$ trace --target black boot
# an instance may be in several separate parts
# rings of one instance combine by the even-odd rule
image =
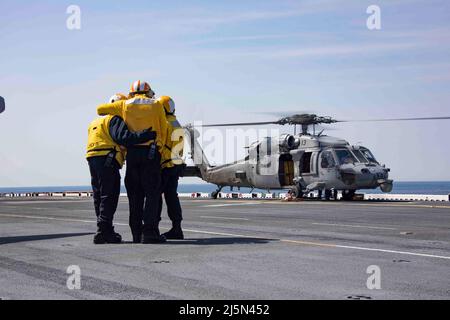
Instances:
[[[93,240],[94,244],[116,243],[120,243],[122,242],[122,238],[120,234],[119,234],[114,231],[114,227],[110,224],[104,223],[99,223],[97,232]]]
[[[113,235],[119,239],[120,239],[120,242],[122,242],[122,237],[119,233],[115,232],[114,228],[113,226],[111,230]]]
[[[130,223],[130,227],[132,235],[133,243],[141,243],[142,241],[143,229],[142,225],[134,225]]]
[[[175,227],[177,226],[173,226],[169,231],[163,234],[167,239],[179,240],[183,240],[184,238],[184,236],[181,226]]]
[[[130,227],[132,235],[133,243],[140,243],[142,242],[143,232],[143,228],[142,224],[131,224],[130,222]]]
[[[164,243],[166,242],[166,238],[164,235],[160,235],[159,230],[155,229],[157,230],[153,230],[146,232],[145,230],[143,235],[142,242],[144,244],[153,244]]]
[[[133,243],[141,243],[142,241],[142,233],[133,233],[132,235],[133,239]]]
[[[122,238],[120,234],[113,232],[104,232],[100,231],[102,232],[97,232],[93,240],[94,244],[107,244],[105,243],[117,244],[122,242]]]

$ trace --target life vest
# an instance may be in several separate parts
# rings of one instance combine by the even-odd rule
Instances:
[[[111,152],[115,152],[115,158],[120,166],[121,168],[123,165],[125,156],[124,152],[117,143],[115,143],[110,134],[109,130],[110,122],[113,116],[107,116],[98,118],[92,121],[88,129],[88,138],[86,158],[98,156],[106,156]]]
[[[162,168],[169,168],[174,166],[183,164],[183,160],[182,158],[183,154],[184,142],[184,131],[181,125],[178,121],[175,115],[171,114],[166,114],[168,125],[168,135],[166,143],[163,148],[162,155],[162,160],[161,162]]]

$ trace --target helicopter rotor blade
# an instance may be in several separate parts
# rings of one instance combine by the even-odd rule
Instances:
[[[383,122],[404,121],[414,121],[435,120],[449,120],[450,116],[445,116],[443,117],[424,117],[404,118],[397,118],[377,119],[371,119],[351,120],[339,120],[336,122]]]
[[[295,114],[309,114],[313,113],[312,111],[302,110],[297,110],[295,111],[267,111],[257,112],[253,112],[251,113],[256,114],[269,115],[279,117],[287,117],[291,116]]]
[[[276,125],[305,125],[303,126],[320,125],[318,124],[326,125],[343,122],[343,123],[350,122],[384,122],[407,121],[441,120],[449,120],[450,116],[434,117],[423,117],[401,118],[372,119],[341,120],[337,120],[330,117],[320,117],[314,114],[296,114],[291,116],[280,119],[276,121],[248,122],[234,123],[208,124],[202,126],[204,127],[216,127],[239,126],[246,126],[269,125],[271,124]]]
[[[261,125],[274,124],[278,124],[278,122],[271,121],[268,121],[264,122],[256,122],[238,123],[229,123],[215,124],[211,124],[203,125],[203,127],[216,127],[235,126],[244,126]]]

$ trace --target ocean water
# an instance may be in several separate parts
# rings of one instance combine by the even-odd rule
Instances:
[[[394,182],[394,185],[392,193],[399,194],[418,194],[441,195],[445,195],[450,194],[450,181],[444,181],[440,182]],[[9,193],[46,192],[79,191],[91,191],[91,186],[47,186],[45,187],[0,187],[0,193]],[[201,192],[210,193],[216,189],[216,186],[211,184],[180,184],[178,192],[183,193]],[[378,189],[373,190],[361,190],[358,192],[367,193],[383,193]],[[250,192],[250,188],[241,188],[240,192],[245,193]],[[254,192],[258,192],[267,193],[267,190],[261,190],[255,189]],[[228,187],[221,190],[225,192],[231,191]],[[126,192],[125,187],[122,185],[122,192]],[[277,193],[281,190],[274,190],[273,192]],[[233,191],[237,191],[236,187]]]

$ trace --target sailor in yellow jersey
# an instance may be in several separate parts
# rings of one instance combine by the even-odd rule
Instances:
[[[120,234],[114,232],[113,221],[113,217],[116,210],[120,193],[120,170],[124,163],[125,151],[124,147],[127,147],[154,139],[157,136],[155,132],[148,130],[137,132],[131,132],[125,123],[120,117],[108,115],[109,116],[96,118],[90,125],[88,131],[88,140],[86,157],[89,165],[94,202],[95,211],[97,218],[97,232],[94,238],[94,244],[111,243],[119,243],[123,240]],[[111,97],[110,101],[113,102],[117,100],[126,99],[125,95],[117,94]]]
[[[131,131],[136,132],[150,127],[152,131],[156,131],[156,139],[146,143],[128,148],[126,159],[127,163],[125,182],[129,201],[130,217],[129,221],[134,243],[161,243],[166,241],[165,237],[159,234],[159,205],[161,174],[161,150],[166,143],[168,126],[164,110],[161,104],[154,99],[154,93],[147,82],[138,80],[133,83],[130,90],[130,94],[128,99],[98,106],[97,111],[99,115],[109,114],[121,116]]]
[[[162,156],[162,179],[161,192],[164,194],[168,215],[172,223],[172,228],[163,235],[168,239],[185,239],[181,227],[182,215],[182,210],[177,192],[178,186],[178,181],[183,169],[184,165],[182,157],[184,144],[184,129],[182,128],[175,115],[175,103],[169,96],[162,96],[157,100],[163,105],[166,115],[168,123],[168,136],[169,138],[164,146]],[[160,198],[159,213],[161,218],[162,204],[162,195]]]

